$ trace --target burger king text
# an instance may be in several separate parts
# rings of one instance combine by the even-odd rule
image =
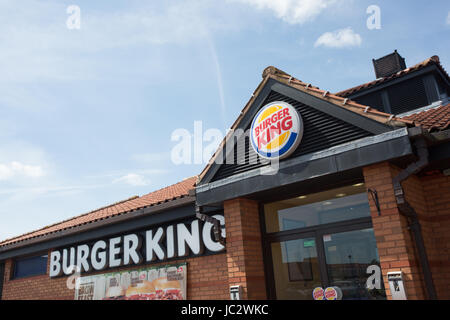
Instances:
[[[268,117],[254,128],[254,133],[256,138],[257,144],[258,149],[260,149],[268,144],[283,133],[291,129],[293,124],[289,109],[286,108],[274,113],[269,117]]]
[[[197,219],[189,223],[180,223],[148,230],[111,238],[107,240],[100,240],[90,244],[85,244],[52,251],[50,255],[50,264],[49,277],[55,277],[71,274],[75,272],[83,273],[137,264],[157,262],[180,257],[185,257],[191,254],[195,256],[203,254],[206,249],[214,253],[225,249],[223,245],[215,241],[212,235],[212,224],[208,222],[203,223]],[[221,214],[212,216],[220,221],[222,228],[222,236],[225,237],[225,219]],[[190,229],[185,225],[190,224]]]

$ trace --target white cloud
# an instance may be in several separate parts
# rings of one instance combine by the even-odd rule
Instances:
[[[346,48],[351,47],[360,46],[362,42],[361,36],[353,31],[349,26],[348,28],[342,29],[332,32],[327,32],[320,36],[315,43],[315,47],[322,46],[332,48]]]
[[[446,23],[448,25],[450,25],[450,11],[447,16]]]
[[[254,6],[259,9],[268,9],[273,11],[277,17],[291,24],[301,24],[312,20],[337,0],[233,0]]]
[[[14,162],[4,164],[0,163],[0,181],[9,180],[14,178],[18,176],[25,177],[36,178],[44,176],[44,171],[41,166],[27,165],[16,161],[12,161]]]
[[[144,176],[137,174],[131,173],[114,180],[113,183],[124,183],[133,186],[145,186],[149,185],[149,183],[145,178]]]

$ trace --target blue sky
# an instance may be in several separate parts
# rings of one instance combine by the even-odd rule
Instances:
[[[225,132],[231,125],[261,80],[261,74],[265,67],[273,65],[304,81],[334,92],[375,79],[371,59],[380,57],[397,49],[406,59],[409,66],[438,54],[444,67],[450,67],[450,3],[446,1],[421,2],[417,1],[307,0],[216,0],[154,1],[70,0],[25,1],[0,0],[0,239],[9,238],[136,195],[142,195],[199,173],[205,165],[174,165],[169,155],[176,142],[171,141],[171,134],[177,127],[193,131],[194,121],[201,120],[204,129],[217,128]],[[372,4],[381,8],[381,30],[369,30],[366,25],[367,9]],[[68,5],[78,5],[81,11],[80,29],[67,29],[66,22],[70,14],[66,12]]]

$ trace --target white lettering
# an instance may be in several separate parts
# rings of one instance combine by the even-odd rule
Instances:
[[[87,245],[81,245],[77,247],[77,263],[76,265],[80,271],[89,272],[91,268],[89,262],[88,263],[89,251],[89,246]]]
[[[203,227],[202,236],[205,247],[209,250],[214,252],[218,252],[224,249],[224,246],[218,242],[216,242],[211,236],[211,232],[214,224],[207,222],[206,221]],[[223,226],[225,225],[225,220],[223,216],[221,215],[214,215],[212,217],[220,221],[220,225]],[[222,227],[221,234],[224,239],[225,237],[225,231]]]
[[[170,225],[172,226],[167,227],[166,234],[166,240],[167,258],[169,259],[175,257],[175,241],[174,230],[174,226]]]
[[[199,225],[199,220],[196,220],[191,223],[191,233],[183,223],[177,224],[178,253],[178,257],[183,257],[188,255],[188,251],[187,246],[191,249],[192,253],[196,255],[201,253],[203,248],[202,244],[200,240]]]
[[[92,267],[96,270],[103,270],[106,266],[107,261],[106,254],[105,250],[107,245],[105,241],[97,241],[92,248],[91,253],[91,261]]]
[[[52,251],[50,255],[50,265],[49,276],[52,277],[60,276],[61,274],[61,253],[58,251]]]
[[[153,231],[151,230],[147,231],[146,234],[146,261],[148,262],[155,261],[157,257],[159,260],[163,260],[165,256],[165,254],[163,250],[160,245],[160,243],[162,240],[164,236],[164,231],[162,227],[158,228],[154,236],[153,235]],[[152,254],[155,253],[156,255]]]
[[[130,264],[130,257],[134,264],[139,264],[142,262],[142,258],[138,251],[140,248],[142,243],[139,237],[135,234],[132,234],[124,236],[124,265],[126,265]]]
[[[109,265],[111,268],[116,267],[118,267],[122,265],[122,259],[120,258],[116,258],[117,255],[121,253],[122,250],[119,246],[121,242],[121,237],[117,237],[109,240]]]
[[[67,275],[71,274],[74,270],[75,262],[75,248],[71,247],[69,250],[70,250],[70,261],[69,263],[68,250],[64,248],[63,253],[62,263],[63,273]]]

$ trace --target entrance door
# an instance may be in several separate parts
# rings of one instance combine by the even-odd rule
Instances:
[[[264,204],[264,242],[268,291],[269,299],[284,299],[307,300],[313,299],[313,289],[318,288],[338,287],[343,299],[386,299],[383,284],[375,236],[373,231],[367,194],[363,182],[314,194],[309,194]]]
[[[346,300],[385,299],[385,296],[379,266],[379,261],[374,233],[372,228],[336,233],[323,236],[326,263],[329,285],[338,287],[343,291],[343,296]]]
[[[282,300],[313,300],[313,290],[317,288],[338,287],[342,292],[342,300],[363,300],[386,299],[374,233],[369,221],[353,225],[345,226],[328,225],[306,233],[292,233],[288,235],[270,239],[271,268],[269,270],[269,275],[273,280],[269,287],[270,297]]]
[[[305,300],[312,299],[312,294],[313,289],[322,285],[315,237],[304,238],[279,242],[275,242],[271,244],[273,268],[275,280],[276,294],[278,299],[287,300]]]

